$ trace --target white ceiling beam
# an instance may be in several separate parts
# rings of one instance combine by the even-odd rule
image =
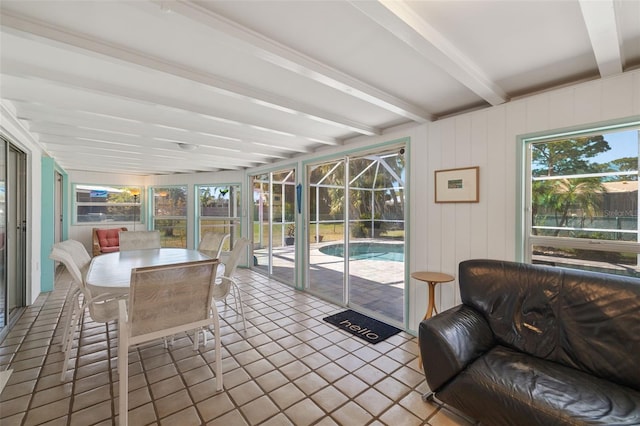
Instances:
[[[184,169],[207,169],[220,168],[237,170],[255,166],[255,164],[242,165],[230,164],[221,165],[211,161],[194,156],[187,161],[178,161],[184,158],[172,158],[169,156],[155,156],[150,154],[124,153],[116,153],[93,148],[84,148],[81,146],[74,147],[66,145],[51,144],[50,152],[57,158],[57,154],[61,154],[60,156],[65,163],[82,163],[82,168],[86,170],[86,164],[91,164],[91,170],[94,166],[115,165],[137,167],[139,170],[141,162],[144,162],[144,169],[171,169],[175,167],[181,168],[179,164],[188,164],[188,167],[181,167]]]
[[[240,117],[229,115],[224,116],[211,114],[211,110],[206,107],[153,93],[148,93],[101,82],[90,78],[58,72],[8,59],[0,62],[0,69],[3,74],[19,78],[31,77],[43,82],[91,93],[120,99],[136,103],[143,106],[154,105],[167,111],[171,110],[169,115],[174,115],[176,110],[195,114],[211,120],[218,125],[234,123],[233,135],[239,135],[238,127],[241,128],[242,137],[265,143],[272,143],[277,146],[290,139],[294,142],[298,139],[302,139],[306,145],[312,144],[339,145],[339,141],[334,138],[325,138],[291,133],[288,129],[277,129],[265,127],[254,123],[239,122]],[[309,152],[304,149],[299,152]],[[285,149],[295,148],[291,146]]]
[[[271,161],[263,156],[243,152],[239,150],[222,150],[218,153],[205,147],[199,147],[193,151],[183,151],[173,142],[143,138],[138,138],[122,135],[116,135],[89,129],[80,129],[61,125],[46,123],[35,123],[33,132],[38,133],[41,141],[50,150],[50,143],[55,143],[61,146],[66,145],[80,150],[94,148],[106,151],[135,153],[152,158],[156,156],[171,158],[195,157],[212,161],[217,165],[222,167],[226,164],[237,165],[245,167],[257,163],[267,163]]]
[[[29,140],[33,145],[38,147],[45,152],[47,152],[43,144],[41,144],[36,135],[30,133],[25,123],[18,119],[16,115],[16,108],[10,100],[6,99],[0,99],[0,128],[5,134],[10,135],[16,138],[16,140]]]
[[[88,114],[82,111],[74,111],[64,110],[53,107],[48,107],[21,102],[14,102],[18,108],[18,118],[31,122],[40,124],[55,123],[78,128],[84,128],[97,129],[105,132],[137,134],[148,137],[169,138],[185,138],[184,142],[201,145],[211,149],[219,149],[224,153],[230,145],[236,150],[253,155],[258,155],[262,158],[284,159],[289,157],[277,149],[258,145],[238,139],[227,138],[186,128],[181,131],[178,127],[169,128],[160,128],[158,123],[150,123],[130,120],[125,121],[105,116],[98,117],[92,114]]]
[[[127,153],[144,157],[164,156],[168,158],[195,157],[212,162],[217,166],[234,165],[245,167],[255,164],[268,164],[272,159],[239,150],[230,150],[210,149],[204,146],[193,144],[198,147],[193,151],[185,151],[178,148],[177,143],[147,139],[132,140],[123,136],[117,136],[95,131],[78,129],[47,123],[35,123],[33,131],[39,134],[41,140],[46,146],[48,150],[52,150],[52,144],[56,145],[59,150],[64,146],[70,147],[69,152],[75,150],[96,150]]]
[[[139,51],[99,40],[89,35],[74,32],[70,30],[55,27],[46,22],[30,18],[10,11],[2,10],[2,25],[7,28],[73,47],[97,56],[130,65],[167,74],[204,85],[221,94],[238,98],[242,98],[250,102],[280,111],[295,114],[365,135],[381,135],[381,130],[375,127],[361,123],[311,105],[295,101],[289,98],[228,79],[193,69],[187,68],[183,65],[149,55]]]
[[[508,101],[508,96],[498,85],[485,75],[481,68],[437,30],[426,21],[407,4],[401,1],[395,0],[362,1],[349,0],[351,4],[396,37],[415,50],[429,61],[441,68],[463,85],[492,105],[498,105]]]
[[[198,161],[191,159],[150,158],[150,156],[142,156],[133,154],[102,151],[97,149],[77,150],[70,152],[68,147],[59,147],[54,144],[49,148],[50,152],[60,163],[68,164],[75,169],[93,170],[94,166],[116,166],[120,167],[127,166],[134,167],[142,171],[161,169],[170,170],[191,169],[195,168],[200,169],[210,169],[239,170],[251,167],[257,167],[259,163],[251,164],[247,166],[228,163],[222,165],[209,161]],[[129,162],[123,159],[123,155],[129,155]],[[87,164],[92,165],[87,169]]]
[[[221,32],[237,40],[237,47],[251,54],[289,71],[310,79],[346,94],[398,115],[420,123],[433,121],[434,116],[423,109],[364,82],[352,76],[291,48],[237,23],[189,0],[181,1],[152,0],[164,10],[172,12],[201,23],[215,31]]]
[[[579,4],[582,12],[583,17],[589,36],[601,77],[605,77],[622,73],[624,65],[620,47],[621,43],[618,34],[618,27],[615,14],[614,0],[579,0]]]

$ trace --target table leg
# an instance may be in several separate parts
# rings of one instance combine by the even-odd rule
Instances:
[[[433,316],[433,312],[435,308],[435,287],[437,283],[433,282],[428,282],[429,292],[429,298],[427,311],[425,315],[424,319],[430,318]]]
[[[428,282],[429,296],[428,307],[423,320],[427,319],[432,317],[435,306],[435,287],[437,283],[433,282]],[[422,364],[421,353],[419,353],[418,360],[418,366],[421,370],[423,366]]]

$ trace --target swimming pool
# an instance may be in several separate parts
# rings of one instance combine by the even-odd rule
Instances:
[[[360,260],[364,259],[375,260],[380,260],[404,262],[404,244],[390,243],[378,243],[358,242],[349,244],[349,258],[353,260]],[[318,250],[324,254],[340,257],[344,257],[344,244],[340,243],[323,246]]]

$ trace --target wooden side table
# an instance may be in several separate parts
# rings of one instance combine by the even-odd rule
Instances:
[[[448,274],[436,272],[421,271],[411,273],[412,278],[428,283],[429,294],[428,307],[423,320],[432,317],[434,310],[437,314],[437,310],[435,307],[435,288],[437,284],[453,281],[454,277]],[[422,363],[421,354],[418,355],[418,367],[422,369]]]
[[[453,281],[454,277],[448,274],[436,272],[420,271],[411,273],[411,277],[418,280],[428,283],[429,295],[428,307],[423,320],[432,317],[434,310],[437,314],[437,310],[435,307],[435,288],[437,284],[442,283]]]

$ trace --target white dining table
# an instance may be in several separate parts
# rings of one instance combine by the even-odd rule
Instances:
[[[210,257],[196,250],[177,248],[162,248],[158,249],[149,249],[125,251],[104,254],[94,257],[91,262],[86,277],[86,285],[93,295],[106,293],[115,294],[128,293],[130,284],[131,272],[133,268],[181,263],[211,259]]]

